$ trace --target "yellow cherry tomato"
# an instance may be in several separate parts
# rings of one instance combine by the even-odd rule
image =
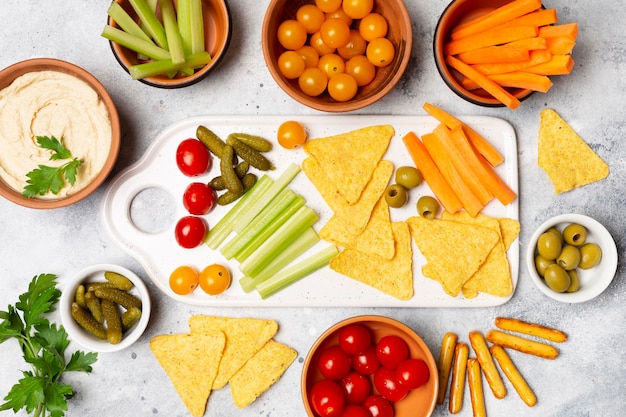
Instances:
[[[327,54],[319,58],[318,64],[318,68],[322,70],[326,75],[328,79],[332,78],[333,76],[344,72],[345,68],[345,62],[339,55],[335,54]]]
[[[347,44],[350,39],[350,26],[344,21],[337,18],[330,18],[332,19],[327,19],[323,22],[319,31],[322,39],[325,44],[333,48],[338,48]]]
[[[370,13],[360,21],[359,26],[359,32],[366,41],[370,42],[377,38],[381,38],[387,35],[388,28],[388,24],[385,18],[381,14],[377,13]]]
[[[288,50],[284,52],[279,56],[278,61],[278,68],[282,75],[289,79],[296,79],[301,75],[305,68],[305,61],[299,53],[295,51]]]
[[[317,67],[319,60],[319,54],[316,49],[309,45],[306,45],[296,51],[298,52],[303,59],[305,63],[305,68],[312,67]]]
[[[331,47],[324,42],[319,31],[311,35],[309,42],[310,46],[311,46],[317,51],[319,56],[322,56],[330,53],[334,53],[336,48]]]
[[[321,95],[325,90],[327,85],[328,79],[324,72],[318,68],[306,68],[303,72],[298,79],[298,84],[302,92],[307,95],[315,97]]]
[[[193,267],[185,265],[177,267],[170,275],[169,284],[173,292],[179,295],[186,295],[194,291],[199,283],[199,274]]]
[[[345,13],[349,16],[354,19],[361,19],[368,15],[372,11],[374,4],[374,0],[343,0],[342,7]]]
[[[356,95],[358,88],[357,82],[351,75],[344,73],[340,73],[329,79],[327,88],[330,96],[337,101],[344,102],[351,100]]]
[[[212,264],[202,270],[199,276],[199,285],[204,292],[210,295],[215,295],[220,294],[230,287],[231,281],[231,275],[228,269],[224,265],[218,264]]]
[[[321,25],[325,19],[325,15],[323,11],[313,4],[304,4],[297,10],[296,14],[296,18],[306,29],[307,33],[311,34],[316,32],[320,30]]]
[[[289,120],[281,124],[278,129],[277,134],[277,140],[279,144],[283,147],[287,149],[293,149],[298,147],[304,144],[307,138],[306,129],[298,122],[293,120]]]
[[[325,19],[336,18],[340,19],[344,21],[350,26],[352,25],[353,21],[353,19],[346,14],[343,10],[343,8],[340,8],[335,11],[331,13],[325,13]]]
[[[340,8],[342,4],[342,0],[315,0],[315,2],[316,6],[324,12],[327,13],[331,13]]]
[[[337,54],[343,58],[344,60],[348,60],[353,57],[359,55],[364,55],[366,49],[367,43],[365,39],[361,36],[358,30],[351,29],[350,33],[350,37],[348,43],[342,47],[337,48]]]
[[[368,84],[375,78],[376,72],[376,68],[368,59],[365,55],[358,55],[353,57],[346,62],[345,72],[353,76],[357,82],[359,88]]]
[[[385,38],[377,38],[370,42],[369,43],[366,49],[366,55],[372,64],[378,67],[384,67],[391,64],[395,55],[395,49],[393,43],[389,39]]]
[[[284,21],[279,25],[277,35],[279,43],[286,49],[291,50],[296,50],[304,46],[307,40],[307,33],[305,28],[301,23],[294,19],[290,19]]]

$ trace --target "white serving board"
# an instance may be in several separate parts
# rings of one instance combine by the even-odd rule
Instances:
[[[142,264],[149,277],[159,289],[172,298],[188,304],[210,306],[274,306],[347,307],[483,307],[503,304],[510,299],[483,294],[473,299],[465,299],[461,295],[455,298],[445,294],[439,283],[422,276],[421,269],[425,261],[413,242],[414,262],[414,296],[411,300],[401,301],[337,273],[327,266],[263,301],[256,292],[244,293],[237,282],[241,277],[236,261],[226,261],[219,251],[213,251],[205,245],[192,249],[183,249],[175,242],[174,229],[177,219],[188,214],[181,203],[185,187],[192,181],[208,181],[218,173],[220,163],[215,158],[212,170],[200,177],[186,177],[178,170],[175,160],[176,149],[181,140],[195,136],[197,126],[203,124],[224,139],[231,132],[244,132],[259,135],[275,141],[276,130],[281,123],[290,119],[297,120],[306,126],[309,138],[322,137],[377,124],[392,124],[396,133],[385,156],[397,166],[414,165],[401,139],[410,130],[419,135],[432,131],[439,122],[429,116],[353,115],[317,115],[313,116],[208,116],[185,119],[162,131],[141,159],[118,174],[109,183],[104,193],[102,203],[102,221],[111,238],[124,250]],[[211,263],[222,263],[229,266],[233,277],[233,284],[226,292],[217,296],[205,295],[199,287],[191,294],[181,297],[170,290],[168,282],[171,271],[181,265],[190,265],[200,270]],[[502,119],[480,116],[470,116],[461,118],[489,140],[505,156],[505,162],[496,168],[499,174],[514,191],[518,192],[518,170],[516,137],[513,127]],[[130,207],[138,193],[155,187],[166,192],[175,203],[174,219],[157,233],[140,230],[130,213]],[[315,227],[317,231],[332,215],[327,205],[302,171],[291,184],[292,189],[305,197],[309,206],[316,210],[320,218]],[[291,162],[299,163],[306,157],[302,149],[286,150],[276,144],[268,156],[277,168],[266,174],[275,180]],[[411,191],[409,203],[401,209],[391,209],[392,220],[397,221],[416,215],[415,201],[422,195],[433,195],[424,183]],[[506,207],[494,199],[482,212],[488,215],[519,219],[519,198]],[[519,265],[519,242],[515,239],[508,252],[514,288],[517,284]],[[211,227],[232,206],[218,207],[204,217]],[[310,249],[309,254],[329,244],[322,241]]]

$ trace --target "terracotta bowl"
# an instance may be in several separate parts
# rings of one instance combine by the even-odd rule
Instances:
[[[106,107],[108,111],[111,124],[111,142],[106,160],[101,170],[93,180],[85,187],[75,193],[63,198],[53,199],[27,198],[21,195],[21,190],[16,190],[0,179],[0,195],[15,203],[26,207],[38,209],[49,209],[67,206],[75,203],[87,197],[103,183],[115,164],[120,149],[120,124],[117,110],[113,101],[104,86],[92,75],[82,68],[71,63],[55,59],[45,58],[37,58],[19,62],[0,71],[0,90],[6,88],[18,77],[28,73],[42,71],[56,71],[69,74],[85,82],[95,90]]]
[[[210,53],[212,58],[208,64],[188,76],[177,76],[169,79],[166,75],[152,76],[138,80],[148,85],[160,88],[170,89],[186,87],[194,84],[206,78],[212,69],[216,68],[223,59],[228,49],[232,31],[232,23],[231,18],[226,0],[202,0],[205,36],[205,50]],[[128,72],[129,67],[140,62],[136,53],[110,40],[110,45],[114,55],[121,66]],[[115,0],[128,12],[131,17],[138,20],[137,16],[128,0]],[[114,27],[119,27],[109,16],[106,22]]]
[[[455,70],[446,65],[443,45],[449,40],[449,33],[456,25],[473,19],[512,1],[510,0],[453,0],[446,8],[442,14],[436,26],[433,44],[433,49],[436,66],[443,80],[450,89],[460,97],[473,104],[488,107],[504,107],[502,103],[481,89],[475,90],[468,90],[461,84],[462,76]],[[528,89],[506,88],[510,93],[521,101],[529,97],[534,92]]]
[[[410,58],[412,45],[412,29],[410,17],[404,2],[400,0],[375,0],[373,11],[381,14],[390,22],[387,37],[394,44],[396,51],[393,63],[385,67],[378,68],[374,80],[369,84],[360,88],[354,98],[346,102],[338,102],[333,99],[325,92],[316,97],[306,95],[299,88],[297,79],[293,80],[288,79],[281,74],[278,68],[278,58],[285,50],[280,44],[277,38],[277,29],[284,20],[295,19],[296,13],[299,7],[305,4],[314,4],[314,0],[271,0],[267,8],[262,29],[262,45],[265,62],[272,77],[282,90],[299,103],[314,109],[327,112],[346,112],[364,108],[376,102],[382,98],[394,88],[406,70]],[[355,21],[351,27],[355,28]]]
[[[372,337],[372,342],[375,343],[385,336],[392,335],[400,336],[407,343],[409,350],[409,357],[423,360],[427,363],[430,375],[428,381],[419,388],[410,391],[408,395],[401,400],[392,404],[394,408],[396,417],[428,417],[433,413],[436,403],[438,388],[437,364],[429,348],[417,333],[405,324],[388,317],[371,315],[353,317],[342,321],[330,327],[315,341],[308,353],[304,363],[301,378],[301,393],[307,415],[311,417],[317,417],[309,400],[312,386],[317,382],[324,378],[319,371],[318,364],[320,355],[326,348],[338,344],[339,335],[342,329],[351,324],[361,324],[370,330]]]

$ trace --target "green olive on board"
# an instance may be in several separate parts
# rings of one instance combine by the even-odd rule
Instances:
[[[423,217],[428,219],[432,219],[436,217],[438,213],[439,209],[439,204],[437,200],[433,197],[429,196],[423,196],[418,199],[417,205],[417,210],[419,215]]]
[[[417,168],[409,166],[404,166],[397,169],[395,176],[396,183],[401,185],[407,189],[411,189],[416,187],[421,184],[423,178],[421,172]]]
[[[408,194],[406,189],[401,185],[397,184],[393,184],[388,186],[385,192],[385,199],[389,206],[395,208],[399,208],[404,206],[408,200]]]

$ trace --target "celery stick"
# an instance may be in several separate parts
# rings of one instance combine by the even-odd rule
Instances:
[[[258,201],[252,209],[245,215],[240,218],[235,226],[234,231],[240,232],[254,217],[258,213],[283,189],[289,184],[300,171],[300,167],[296,164],[292,163],[275,181],[275,183],[264,198]]]
[[[290,189],[284,189],[273,201],[264,208],[262,212],[239,233],[222,247],[221,251],[226,259],[231,259],[257,235],[289,206],[291,202],[295,200],[296,196]]]
[[[172,62],[176,64],[185,62],[185,54],[179,30],[175,9],[172,0],[160,0],[160,4],[165,32]]]
[[[265,228],[251,240],[234,255],[235,259],[240,262],[244,261],[253,253],[275,232],[304,205],[306,201],[303,197],[298,195],[294,201],[282,212]]]
[[[290,246],[271,261],[268,266],[255,276],[245,276],[239,281],[242,288],[245,292],[249,292],[255,289],[258,284],[266,280],[284,268],[320,240],[319,236],[311,226],[301,234]]]
[[[177,14],[179,30],[182,43],[186,55],[191,54],[191,3],[190,5],[191,0],[178,0],[177,5]]]
[[[279,255],[283,251],[301,234],[318,220],[318,216],[310,207],[302,207],[280,227],[253,253],[244,261],[239,265],[239,269],[246,275],[254,276],[257,274],[270,263],[272,259]]]
[[[190,13],[191,19],[190,23],[191,45],[191,53],[198,53],[205,50],[205,34],[203,8],[202,0],[190,0]]]
[[[210,62],[211,58],[207,52],[188,56],[186,60],[181,63],[175,64],[171,59],[148,62],[131,66],[129,68],[130,75],[134,79],[138,79],[155,76],[173,71],[177,71],[187,67],[197,68],[205,65]]]
[[[127,33],[136,37],[152,43],[152,39],[148,36],[119,3],[112,1],[110,6],[107,11],[107,13],[123,31]]]
[[[262,299],[265,299],[279,291],[316,271],[325,266],[338,254],[338,250],[336,246],[332,245],[293,265],[289,266],[270,278],[258,284],[256,288]]]
[[[127,33],[110,25],[106,25],[102,32],[102,36],[118,44],[155,60],[167,60],[171,57],[169,51],[156,45],[151,41],[146,41],[140,38]]]
[[[140,19],[146,31],[158,45],[164,49],[169,49],[164,27],[163,26],[156,16],[155,12],[145,0],[128,0]]]
[[[211,249],[216,250],[232,231],[235,223],[241,215],[247,211],[260,197],[266,193],[269,188],[273,185],[274,181],[264,174],[249,191],[245,193],[225,215],[212,227],[208,233],[207,239],[205,242]]]

